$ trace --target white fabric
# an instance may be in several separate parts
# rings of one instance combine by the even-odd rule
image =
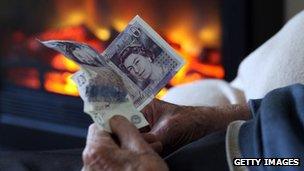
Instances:
[[[242,61],[239,67],[238,74],[234,81],[230,83],[218,80],[203,80],[180,86],[170,89],[167,95],[162,100],[181,105],[197,105],[195,106],[206,105],[212,106],[229,104],[242,103],[249,99],[261,98],[271,90],[296,83],[300,83],[304,84],[304,36],[303,32],[304,28],[304,10],[292,19],[276,34]],[[245,92],[243,97],[241,92]]]
[[[180,105],[195,106],[219,106],[229,104],[236,104],[245,102],[245,98],[242,92],[232,87],[226,82],[222,80],[206,79],[207,80],[202,80],[191,83],[178,86],[171,88],[168,92],[164,97],[163,100],[176,104]]]

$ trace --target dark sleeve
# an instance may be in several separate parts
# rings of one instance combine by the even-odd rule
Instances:
[[[281,158],[300,158],[300,161],[304,162],[304,86],[300,84],[295,84],[287,87],[274,90],[269,93],[261,100],[256,100],[249,102],[254,118],[241,126],[239,134],[239,143],[242,156],[248,158],[252,157],[265,158],[272,158],[276,157]],[[269,170],[278,169],[275,167]],[[302,163],[302,168],[304,171],[304,167]]]
[[[261,104],[262,100],[263,99],[251,99],[250,101],[249,99],[248,105],[250,109],[251,117],[252,118],[256,117],[257,112]]]

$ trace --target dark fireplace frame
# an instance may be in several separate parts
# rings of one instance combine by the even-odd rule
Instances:
[[[222,14],[223,34],[222,49],[223,63],[225,71],[225,80],[230,81],[234,79],[237,74],[237,70],[240,63],[245,57],[253,51],[277,32],[283,26],[284,22],[284,0],[266,0],[268,1],[260,0],[222,0]]]

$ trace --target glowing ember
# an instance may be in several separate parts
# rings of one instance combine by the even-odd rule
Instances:
[[[122,32],[127,25],[129,23],[127,21],[119,20],[120,19],[115,19],[116,20],[113,20],[112,24],[113,26],[118,32]]]
[[[62,94],[74,96],[78,96],[78,91],[76,85],[72,80],[71,78],[72,74],[67,72],[50,72],[45,74],[45,80],[44,86],[46,90],[52,92]]]
[[[110,31],[108,29],[102,28],[97,28],[95,31],[96,36],[101,40],[106,41],[110,38],[111,34],[110,36]]]
[[[29,88],[35,89],[39,89],[41,85],[39,79],[39,74],[37,70],[38,69],[32,68],[20,68],[16,69],[9,70],[8,75],[8,79],[9,77],[10,81],[17,85],[21,86],[25,86]]]
[[[78,71],[80,67],[73,61],[67,58],[61,54],[56,54],[58,55],[55,55],[51,63],[52,66],[56,69],[65,71],[65,70],[70,72],[74,72]]]
[[[156,96],[157,99],[160,99],[167,93],[168,89],[166,88],[162,88],[158,94]]]
[[[80,68],[76,63],[60,54],[57,54],[53,59],[51,63],[52,66],[56,69],[64,71],[69,71],[67,72],[62,72],[64,73],[58,72],[50,72],[45,75],[45,81],[44,86],[46,90],[52,92],[62,94],[70,95],[74,96],[78,96],[78,93],[77,88],[75,84],[71,79],[72,72],[76,72]]]
[[[72,27],[68,27],[60,29],[50,30],[43,33],[38,37],[42,39],[42,40],[59,39],[61,40],[66,39],[72,39],[77,41],[86,40],[85,36],[86,36],[85,30],[83,27],[77,26],[78,27],[74,26]]]

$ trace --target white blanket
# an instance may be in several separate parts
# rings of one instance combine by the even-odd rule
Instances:
[[[304,11],[303,11],[293,18],[276,34],[242,61],[239,67],[237,77],[230,83],[220,80],[202,80],[172,88],[162,100],[181,105],[188,105],[203,106],[201,105],[214,106],[232,104],[243,103],[250,99],[262,98],[265,94],[274,89],[296,83],[304,83]]]

